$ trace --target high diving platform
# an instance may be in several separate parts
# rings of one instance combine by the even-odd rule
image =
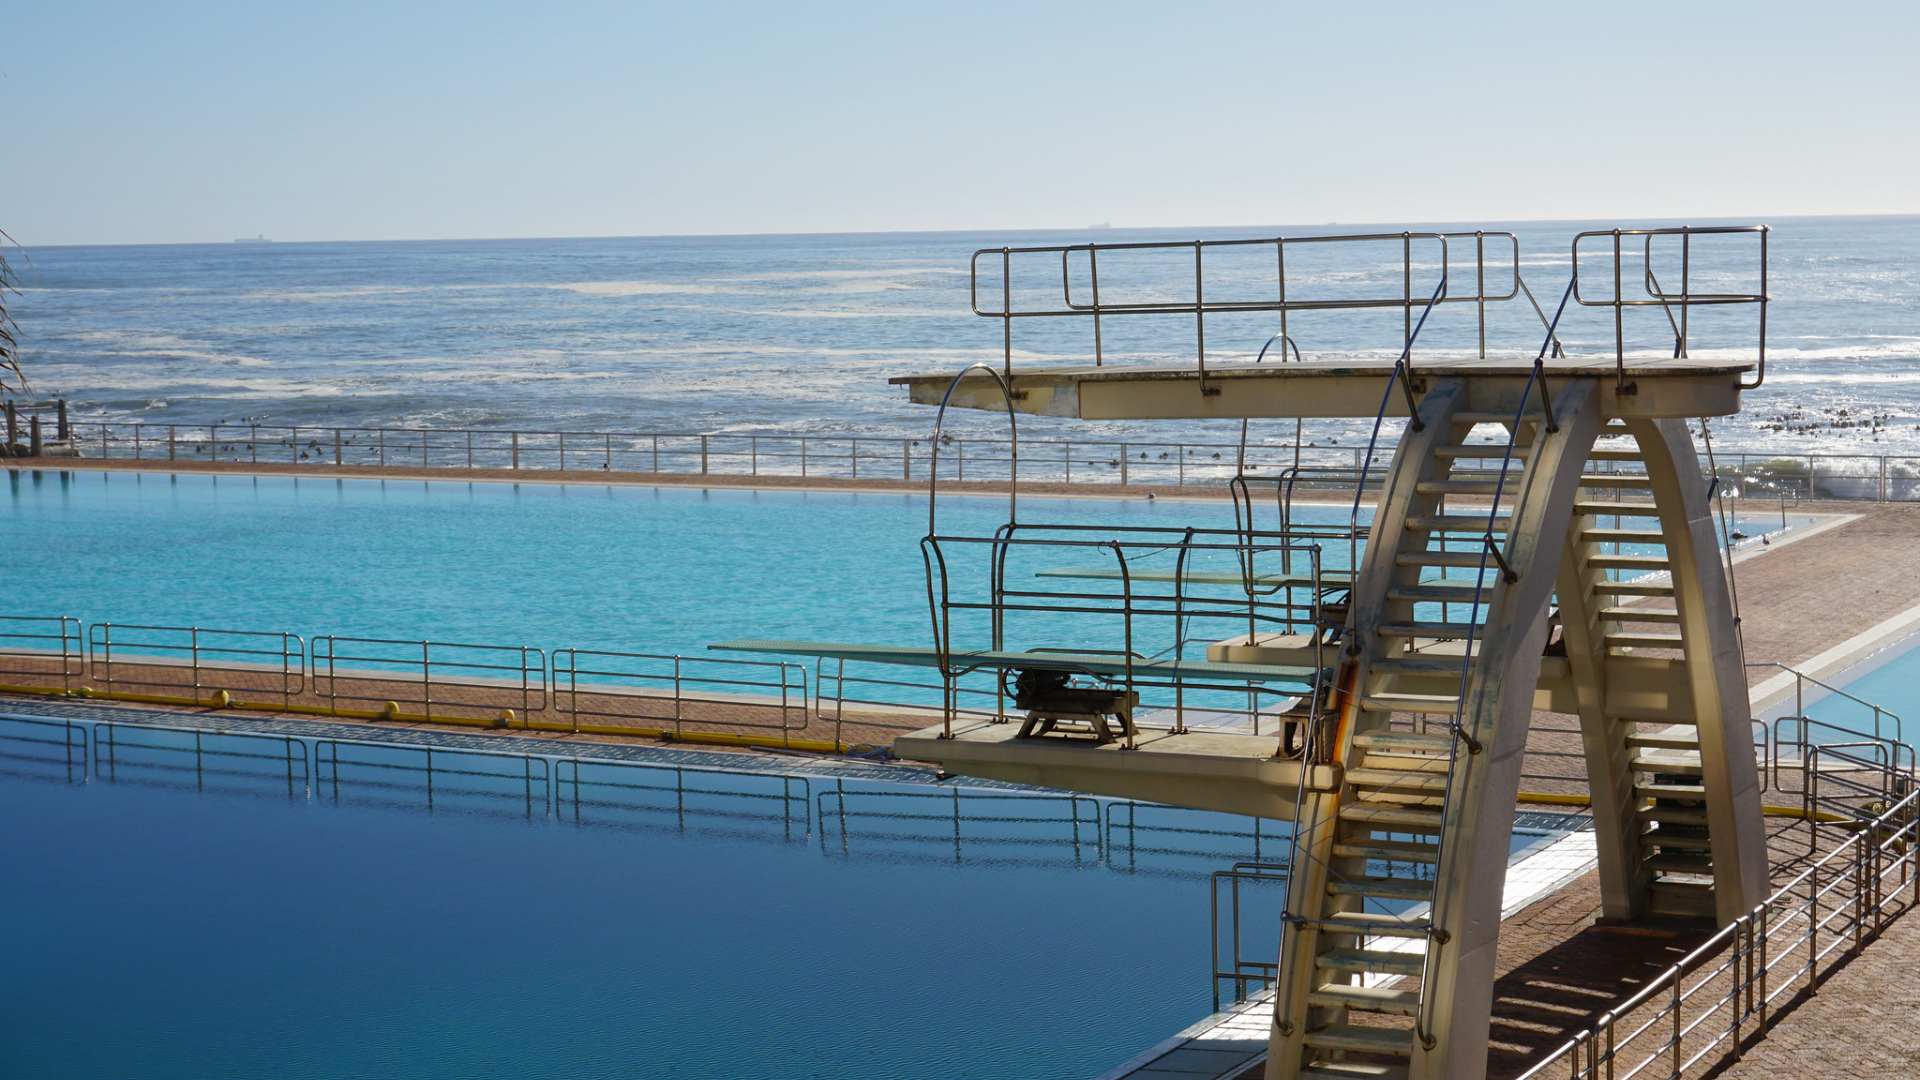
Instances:
[[[952,772],[1292,821],[1287,892],[1267,1067],[1271,1080],[1484,1076],[1504,874],[1527,735],[1536,709],[1577,715],[1590,786],[1605,916],[1625,923],[1663,917],[1733,923],[1763,899],[1767,866],[1735,592],[1707,426],[1765,380],[1768,232],[1764,225],[1601,229],[1576,234],[1560,258],[1523,259],[1516,236],[1493,230],[1256,237],[981,249],[972,260],[973,312],[999,325],[999,362],[896,378],[913,401],[936,406],[926,534],[920,544],[930,638],[908,646],[738,641],[716,647],[920,667],[939,677],[939,723],[896,739],[896,753]],[[1338,507],[1306,509],[1292,498],[1308,468],[1240,469],[1229,485],[1233,519],[1183,526],[1041,522],[1020,516],[1018,426],[1023,414],[1091,420],[1241,420],[1243,448],[1253,421],[1292,420],[1297,448],[1310,421],[1341,417],[1370,425],[1357,471],[1313,481],[1347,486]],[[940,449],[951,409],[991,410],[1011,429],[1006,521],[987,534],[956,534],[939,523]],[[1524,276],[1546,264],[1565,277],[1556,305],[1544,305]],[[1059,355],[1077,339],[1085,360],[1046,367],[1022,358]]]

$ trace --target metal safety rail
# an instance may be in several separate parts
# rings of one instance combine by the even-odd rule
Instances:
[[[1618,1006],[1527,1070],[1519,1079],[1628,1080],[1638,1077],[1676,1078],[1742,1055],[1744,1040],[1763,1033],[1780,1013],[1783,999],[1812,992],[1824,978],[1885,929],[1889,921],[1920,902],[1920,793],[1911,793],[1878,814],[1743,917],[1728,925]]]
[[[61,719],[0,714],[0,761],[62,766],[69,782],[85,782],[89,774],[88,734],[84,723]],[[58,749],[59,758],[21,752],[12,744],[24,744],[31,747],[53,747]],[[58,738],[44,737],[42,731],[58,731]]]
[[[546,658],[542,649],[531,647],[319,635],[313,638],[309,656],[315,692],[337,711],[342,701],[370,704],[393,713],[412,711],[425,718],[475,713],[503,720],[505,711],[516,708],[521,716],[546,704]]]
[[[524,803],[528,817],[537,809],[543,817],[550,811],[552,785],[550,759],[519,753],[437,747],[431,745],[317,738],[312,744],[315,789],[326,791],[336,803],[356,789],[377,794],[414,791],[398,779],[404,777],[422,777],[426,807],[433,810],[441,800],[510,798]]]
[[[50,683],[63,691],[71,692],[85,673],[80,621],[68,616],[34,616],[0,615],[0,682],[28,681],[35,685]]]
[[[88,667],[94,681],[109,694],[183,695],[195,703],[216,701],[223,693],[230,698],[255,695],[277,698],[284,707],[306,689],[306,642],[298,635],[286,632],[111,623],[88,625]]]
[[[283,466],[322,465],[460,474],[471,470],[576,471],[727,477],[796,477],[916,482],[925,480],[936,456],[927,439],[877,433],[852,436],[685,433],[570,432],[564,463],[558,445],[561,434],[469,429],[285,427],[259,430],[260,443],[209,438],[205,427],[86,422],[75,426],[75,444],[87,457],[117,460]],[[1021,446],[1028,480],[1095,486],[1186,486],[1223,484],[1239,472],[1275,472],[1297,464],[1358,471],[1364,448],[1281,442],[1247,444],[1244,463],[1236,459],[1242,447],[1234,442],[1194,441],[1028,439]],[[1920,501],[1920,455],[1800,453],[1789,450],[1718,449],[1720,475],[1746,488],[1790,500]],[[942,480],[979,481],[1005,478],[1010,456],[1007,440],[948,435],[938,457]],[[335,431],[358,434],[340,461],[299,457],[303,440],[329,442]],[[580,445],[612,447],[589,457],[573,448]],[[476,448],[470,461],[463,449],[470,439]],[[46,459],[46,467],[59,468],[60,459]]]
[[[715,706],[729,711],[722,721],[727,727],[771,730],[786,738],[808,726],[808,681],[804,666],[781,661],[754,661],[567,648],[553,650],[550,667],[553,711],[570,719],[576,732],[580,731],[583,717],[592,725],[669,724],[677,736],[686,722],[711,723]]]
[[[122,751],[133,755],[128,764],[129,770],[156,770],[166,773],[191,772],[197,790],[205,790],[207,778],[261,778],[262,772],[246,768],[246,763],[258,762],[270,764],[283,776],[290,795],[304,795],[310,791],[312,775],[306,740],[295,736],[256,732],[210,731],[198,728],[144,723],[132,724],[98,721],[93,725],[96,775],[108,781],[119,781]],[[189,740],[185,745],[148,741],[139,736],[157,732]],[[180,755],[191,755],[191,763],[180,762]],[[254,749],[273,746],[274,753]]]
[[[1239,633],[1304,635],[1313,658],[1311,671],[1322,671],[1331,658],[1322,649],[1324,576],[1320,558],[1321,531],[1307,535],[1104,525],[1009,523],[990,536],[929,535],[921,541],[931,619],[942,673],[948,684],[982,665],[965,659],[970,643],[1001,653],[1011,640],[1009,616],[1036,619],[1049,642],[1075,638],[1103,643],[1083,649],[1042,649],[1107,656],[1123,670],[1104,679],[1126,694],[1157,687],[1175,693],[1175,731],[1185,731],[1186,694],[1198,691],[1230,691],[1248,695],[1252,713],[1261,699],[1301,697],[1304,688],[1210,677],[1199,667],[1168,672],[1151,666],[1148,661],[1184,662],[1188,646]],[[1232,568],[1257,565],[1262,558],[1277,562],[1282,551],[1294,553],[1305,565],[1294,580],[1270,585],[1235,571],[1229,584],[1196,585],[1193,578],[1211,561]],[[1048,556],[1079,558],[1099,566],[1071,570],[1072,585],[1048,587],[1043,573],[1068,569],[1048,563]],[[945,725],[949,733],[957,701],[948,694]],[[1318,694],[1306,694],[1312,708],[1317,709]]]
[[[842,785],[817,794],[822,850],[849,856],[856,855],[856,841],[880,844],[889,862],[914,858],[900,846],[939,845],[941,862],[961,863],[970,858],[997,863],[1036,862],[1035,853],[1064,848],[1075,864],[1103,858],[1100,800],[1083,795],[1006,792],[953,786],[941,791],[848,789]]]
[[[654,765],[624,761],[573,757],[557,759],[554,764],[554,813],[577,824],[630,827],[636,819],[649,824],[668,818],[677,832],[698,826],[707,831],[723,830],[732,835],[759,837],[751,826],[779,826],[784,840],[803,839],[812,833],[812,802],[810,782],[804,777],[753,771]]]
[[[1290,312],[1398,309],[1402,315],[1402,340],[1412,340],[1416,315],[1438,304],[1472,304],[1476,307],[1479,355],[1486,356],[1487,305],[1526,296],[1537,314],[1540,309],[1520,277],[1518,238],[1507,232],[1407,232],[982,248],[970,260],[970,291],[973,314],[1003,322],[1003,375],[1013,376],[1013,324],[1020,319],[1090,318],[1095,366],[1106,360],[1103,319],[1119,316],[1192,316],[1194,324],[1193,344],[1202,393],[1208,393],[1207,316],[1278,313],[1280,331],[1271,338],[1298,356],[1298,338],[1287,321]],[[1311,274],[1289,279],[1288,252],[1298,260],[1325,251],[1354,259],[1340,268],[1348,275],[1397,276],[1399,288],[1388,293],[1332,288]],[[1182,270],[1169,259],[1190,262],[1192,287],[1171,295],[1140,284],[1141,276]],[[1454,292],[1445,286],[1453,271],[1454,249],[1472,245],[1473,291]],[[982,306],[981,261],[999,265],[998,306]],[[1040,277],[1016,282],[1016,268],[1038,265]],[[1103,296],[1101,256],[1106,256],[1107,282]],[[1246,269],[1253,258],[1265,265],[1255,273]],[[1238,254],[1243,265],[1220,267]],[[1488,242],[1498,250],[1489,263]]]
[[[1660,307],[1672,334],[1672,357],[1687,358],[1692,340],[1692,308],[1750,304],[1758,308],[1757,365],[1754,382],[1741,384],[1742,390],[1756,389],[1764,383],[1768,302],[1768,225],[1591,230],[1576,234],[1571,245],[1574,296],[1581,306],[1612,309],[1618,393],[1633,393],[1633,384],[1626,378],[1625,361],[1629,346],[1625,320],[1627,308]],[[1695,240],[1729,236],[1749,236],[1757,238],[1758,278],[1755,292],[1694,292]],[[1583,277],[1591,288],[1591,276],[1583,274],[1583,245],[1590,248],[1595,240],[1610,241],[1610,251],[1603,251],[1597,260],[1611,269],[1611,289],[1606,294],[1594,294],[1581,288]],[[1623,252],[1627,238],[1642,239],[1642,296],[1629,298],[1624,291]],[[1678,250],[1667,257],[1678,259],[1678,291],[1665,291],[1655,272],[1655,239],[1676,237],[1662,246]]]
[[[1793,696],[1789,716],[1807,717],[1809,704],[1823,700],[1843,701],[1859,711],[1852,714],[1869,727],[1863,728],[1840,724],[1836,730],[1846,730],[1850,735],[1863,733],[1877,739],[1905,742],[1903,719],[1895,712],[1834,685],[1779,662],[1771,661],[1747,662],[1745,666],[1749,671],[1768,670],[1792,676]]]

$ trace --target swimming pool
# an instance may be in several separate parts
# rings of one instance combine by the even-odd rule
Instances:
[[[33,582],[30,607],[84,620],[493,643],[588,647],[654,653],[695,653],[714,642],[742,638],[921,643],[929,639],[925,579],[918,544],[927,527],[925,496],[880,493],[77,471],[10,473],[0,532],[16,580]],[[1224,500],[1029,498],[1020,500],[1022,520],[1105,525],[1233,528],[1233,508]],[[948,496],[939,503],[941,532],[985,536],[1007,519],[1004,497]],[[1295,510],[1308,523],[1344,525],[1348,508],[1323,503]],[[1024,644],[1114,645],[1087,628]],[[1336,541],[1322,551],[1328,569],[1348,565],[1346,543]],[[1093,554],[1050,554],[1051,565],[1100,563]],[[1756,514],[1740,524],[1750,533],[1777,526]]]
[[[444,735],[430,767],[424,750],[287,734],[268,721],[248,724],[249,738],[80,722],[79,731],[0,718],[0,858],[10,870],[0,913],[17,930],[0,990],[0,1075],[201,1080],[231,1077],[863,1077],[1082,1076],[1100,1071],[1208,1012],[1208,875],[1239,860],[1283,857],[1285,827],[1244,818],[1018,789],[927,784],[924,774],[818,765],[783,774],[689,767],[687,753],[627,748],[628,761],[461,754]],[[86,715],[88,706],[40,706],[40,714]],[[1538,830],[1516,835],[1516,851],[1541,842]]]

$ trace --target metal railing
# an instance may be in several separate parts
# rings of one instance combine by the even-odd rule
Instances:
[[[517,709],[519,718],[544,705],[546,698],[545,652],[534,647],[336,636],[330,634],[313,637],[310,659],[314,689],[336,712],[342,700],[402,711],[409,705],[426,720],[434,719],[436,708],[444,718],[450,709],[502,719],[504,710]]]
[[[623,724],[640,721],[671,725],[675,735],[681,734],[686,720],[709,722],[713,706],[731,709],[726,726],[774,730],[784,739],[808,726],[808,685],[805,667],[792,663],[591,650],[568,647],[553,650],[550,670],[553,711],[570,718],[577,733],[583,717],[594,724]],[[768,719],[754,720],[761,714],[772,714]],[[689,718],[690,706],[698,715]]]
[[[1231,986],[1230,1002],[1244,1001],[1253,993],[1273,986],[1279,977],[1278,949],[1252,955],[1272,955],[1274,960],[1250,959],[1244,940],[1244,927],[1249,920],[1243,915],[1243,887],[1250,885],[1286,888],[1290,875],[1290,864],[1253,861],[1237,861],[1227,870],[1216,871],[1210,878],[1210,965],[1214,1012],[1219,1012],[1223,1004],[1222,988]],[[1226,887],[1227,917],[1223,928],[1221,912],[1223,883]],[[1222,932],[1226,930],[1224,963]]]
[[[554,812],[579,824],[615,825],[670,817],[676,830],[684,830],[693,824],[739,831],[744,827],[778,823],[786,840],[811,835],[813,803],[808,779],[781,773],[655,765],[627,761],[573,757],[554,761]]]
[[[88,628],[88,667],[94,679],[109,693],[132,692],[162,694],[183,693],[196,702],[225,693],[232,697],[259,693],[278,698],[283,706],[304,691],[306,682],[306,644],[299,635],[283,632],[94,622]]]
[[[94,726],[96,774],[109,782],[119,780],[122,751],[136,755],[129,767],[149,770],[188,771],[194,775],[196,789],[204,789],[209,772],[224,776],[246,775],[259,778],[262,772],[245,770],[243,762],[260,762],[276,767],[291,794],[306,794],[311,788],[312,773],[306,741],[296,736],[255,732],[209,731],[199,728],[146,723],[124,724],[99,720]],[[157,731],[188,740],[183,744],[143,740],[137,736]],[[182,754],[191,755],[191,764],[182,764],[173,759]],[[262,753],[252,748],[271,745],[278,752]]]
[[[79,620],[66,616],[28,616],[0,615],[0,682],[18,678],[55,680],[63,691],[73,691],[77,679],[83,678],[85,661]]]
[[[524,802],[529,817],[537,807],[543,817],[552,805],[552,767],[548,758],[519,753],[442,747],[426,744],[370,742],[361,740],[315,739],[312,744],[315,789],[327,791],[336,803],[356,787],[372,793],[387,793],[403,787],[393,777],[423,777],[425,805],[430,809],[448,798],[510,798]]]
[[[1756,389],[1764,382],[1768,295],[1768,226],[1685,226],[1661,228],[1593,230],[1578,233],[1571,243],[1572,293],[1581,306],[1610,308],[1613,314],[1617,386],[1619,393],[1633,393],[1633,385],[1626,379],[1625,358],[1629,347],[1625,323],[1626,309],[1637,307],[1661,307],[1673,336],[1673,357],[1687,358],[1692,330],[1689,319],[1694,306],[1754,305],[1758,307],[1757,368],[1753,383],[1741,382],[1741,389]],[[1758,291],[1748,293],[1693,292],[1693,251],[1695,238],[1752,235],[1758,239]],[[1605,260],[1612,269],[1611,291],[1604,296],[1591,296],[1582,290],[1582,244],[1595,239],[1611,240],[1611,260]],[[1662,289],[1655,272],[1654,242],[1658,237],[1678,237],[1681,287],[1672,293]],[[1644,296],[1629,299],[1623,288],[1623,241],[1630,237],[1643,239],[1642,269]]]
[[[924,482],[936,456],[930,439],[880,434],[841,436],[687,433],[545,432],[478,429],[283,427],[199,427],[89,422],[75,425],[75,444],[91,458],[150,462],[368,468],[457,473],[481,470],[544,472],[557,471],[654,475]],[[1331,474],[1358,472],[1365,447],[1224,441],[1052,440],[1021,439],[1020,468],[1028,481],[1095,486],[1213,486],[1244,472],[1275,474],[1297,465],[1329,471],[1327,480],[1302,476],[1303,487],[1346,490]],[[1722,481],[1782,500],[1920,501],[1920,454],[1838,454],[1716,448]],[[1012,456],[1006,439],[944,436],[937,458],[943,481],[1004,480]],[[342,451],[337,460],[331,450],[338,433]],[[1244,470],[1235,463],[1244,448]],[[61,459],[42,459],[55,468]]]
[[[1911,792],[1865,824],[1747,914],[1734,921],[1524,1073],[1519,1080],[1536,1080],[1563,1075],[1575,1080],[1629,1080],[1641,1076],[1677,1079],[1698,1065],[1740,1055],[1745,1037],[1765,1031],[1786,995],[1811,992],[1821,979],[1884,929],[1891,915],[1920,901],[1920,795]]]

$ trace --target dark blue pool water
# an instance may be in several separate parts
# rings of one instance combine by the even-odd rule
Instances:
[[[47,726],[0,718],[0,865],[7,867],[0,916],[15,932],[0,984],[0,1076],[89,1078],[584,1077],[1084,1076],[1113,1065],[1209,1011],[1209,874],[1237,860],[1284,858],[1284,827],[1251,819],[1026,791],[465,754],[356,744],[221,736],[197,736],[122,725]]]

